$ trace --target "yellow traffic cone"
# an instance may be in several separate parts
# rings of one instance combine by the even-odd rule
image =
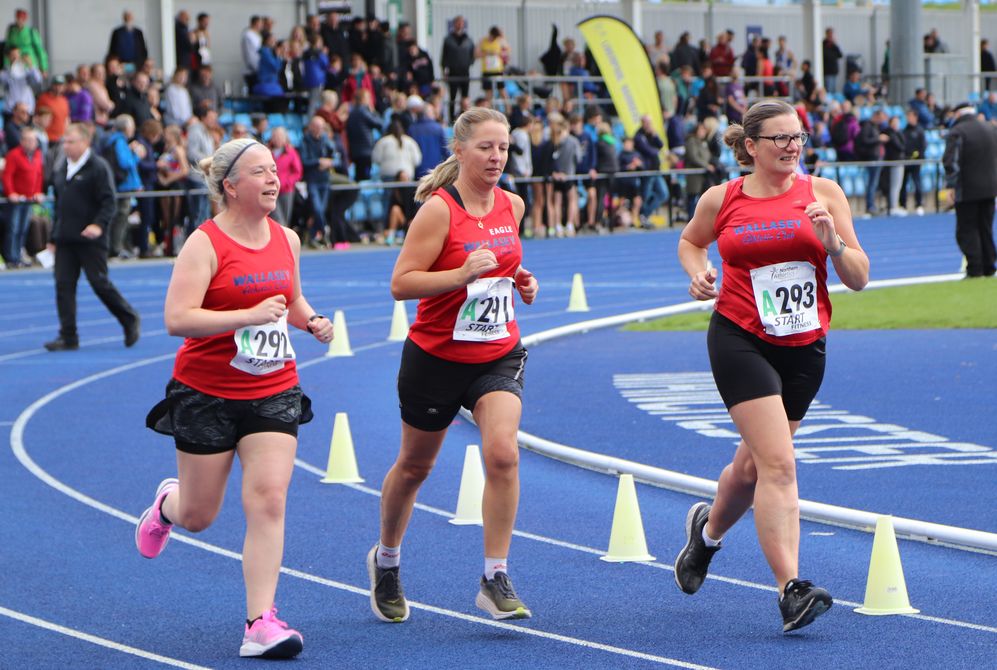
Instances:
[[[354,356],[351,348],[344,314],[342,310],[335,310],[333,322],[334,328],[334,339],[330,341],[328,350],[326,354],[327,357],[337,357]]]
[[[456,514],[449,522],[455,525],[483,525],[482,510],[482,501],[485,479],[477,445],[466,446],[465,456],[457,503]]]
[[[339,411],[335,417],[326,475],[320,482],[325,483],[359,483],[364,481],[359,475],[347,414]]]
[[[620,477],[608,552],[601,560],[611,562],[650,561],[656,558],[648,553],[634,482],[633,475],[625,474]]]
[[[409,327],[408,319],[404,301],[395,301],[394,310],[388,338],[389,341],[403,341],[407,338]]]
[[[859,613],[870,615],[913,614],[920,611],[911,607],[908,595],[893,524],[891,516],[880,516],[877,520],[863,607],[854,609]]]
[[[571,290],[567,312],[585,312],[589,311],[589,307],[587,301],[581,273],[575,273],[573,277]]]

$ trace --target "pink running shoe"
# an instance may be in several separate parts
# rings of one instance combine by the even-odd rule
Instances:
[[[246,626],[242,645],[240,649],[240,657],[259,657],[271,659],[282,659],[293,658],[303,650],[303,638],[299,632],[289,628],[287,624],[276,617],[277,609],[273,607],[250,625]]]
[[[167,478],[162,481],[157,489],[156,495],[153,505],[145,510],[139,519],[135,533],[136,545],[140,554],[146,558],[156,558],[162,551],[168,542],[173,524],[162,523],[160,511],[162,503],[167,494],[177,490],[179,483],[176,478]]]

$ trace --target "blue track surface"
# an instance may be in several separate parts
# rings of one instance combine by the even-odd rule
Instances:
[[[901,540],[900,545],[910,598],[923,617],[863,617],[850,611],[863,600],[872,535],[804,522],[800,569],[835,594],[837,606],[817,624],[791,637],[781,635],[774,591],[749,518],[730,533],[709,582],[693,599],[678,592],[668,566],[684,541],[683,524],[690,496],[644,486],[637,488],[649,548],[658,563],[614,565],[597,560],[608,545],[617,481],[523,451],[522,500],[511,560],[512,575],[536,617],[520,625],[494,624],[472,605],[481,564],[480,528],[447,524],[456,502],[465,445],[479,442],[476,430],[460,420],[453,426],[434,473],[423,489],[404,547],[404,579],[415,612],[406,625],[382,625],[369,613],[363,557],[377,537],[378,488],[397,451],[399,432],[394,384],[401,345],[386,342],[393,307],[386,286],[396,251],[376,250],[303,257],[303,282],[312,304],[325,313],[345,309],[355,357],[328,359],[315,341],[297,337],[302,383],[316,403],[316,421],[302,429],[298,469],[290,490],[284,575],[277,595],[282,617],[304,633],[306,648],[295,667],[507,668],[700,666],[726,668],[829,666],[894,668],[989,667],[997,637],[997,571],[994,557]],[[5,572],[0,584],[0,668],[238,667],[243,585],[238,561],[243,529],[236,474],[216,525],[196,537],[178,532],[161,558],[146,562],[133,549],[133,524],[159,481],[176,467],[171,443],[143,428],[144,412],[161,397],[179,340],[165,336],[160,312],[170,269],[166,263],[114,266],[112,278],[143,315],[144,337],[134,349],[122,348],[120,329],[83,284],[80,290],[81,352],[50,355],[39,348],[56,330],[51,276],[39,272],[0,274],[0,426],[9,432],[10,449],[0,450],[0,558]],[[605,330],[545,343],[531,351],[523,429],[560,442],[712,478],[730,455],[733,440],[708,436],[640,407],[620,394],[621,374],[707,373],[702,334],[642,334]],[[991,383],[997,374],[994,332],[831,333],[828,376],[818,400],[835,411],[994,450]],[[525,334],[579,320],[565,311],[573,272],[583,272],[592,318],[685,301],[687,283],[675,259],[676,232],[527,243],[526,262],[543,285],[539,302],[517,311]],[[817,451],[799,466],[802,495],[809,499],[997,532],[994,463],[844,469]],[[858,222],[877,279],[954,272],[958,266],[950,216]],[[322,485],[334,415],[348,412],[363,485]],[[805,421],[804,426],[830,421],[830,414]]]

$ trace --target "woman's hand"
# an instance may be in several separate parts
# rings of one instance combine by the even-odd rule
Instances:
[[[276,323],[287,310],[287,302],[286,298],[283,294],[279,294],[266,299],[255,306],[248,311],[248,319],[250,325],[263,325],[269,323]]]
[[[488,249],[477,249],[469,254],[462,267],[462,271],[465,285],[469,284],[476,280],[482,275],[499,267],[499,265],[494,253]]]
[[[839,244],[833,218],[827,208],[819,202],[815,201],[806,206],[805,213],[810,219],[815,233],[827,252],[836,252],[839,248]]]
[[[321,343],[330,343],[334,338],[334,327],[332,322],[327,317],[323,317],[311,319],[306,325],[307,330]]]
[[[717,269],[712,267],[696,273],[692,278],[689,289],[690,296],[697,300],[708,300],[716,298],[718,295],[715,285],[717,278]]]
[[[514,278],[515,284],[524,303],[528,305],[533,303],[539,290],[539,286],[538,282],[532,273],[520,266],[517,271]]]

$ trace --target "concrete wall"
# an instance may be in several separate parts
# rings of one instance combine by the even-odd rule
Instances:
[[[581,2],[576,0],[432,0],[429,4],[427,44],[422,45],[438,60],[449,19],[458,13],[468,17],[469,33],[476,41],[493,25],[502,25],[513,48],[515,64],[525,69],[539,69],[538,57],[547,49],[552,23],[558,26],[560,40],[568,36],[581,40],[576,23],[595,14],[625,15],[626,3]],[[46,44],[54,72],[68,72],[79,63],[103,60],[112,29],[120,24],[121,10],[129,8],[145,34],[152,56],[162,62],[160,0],[0,0],[0,29],[13,20],[15,7],[27,7],[35,19],[46,13],[47,33]],[[711,18],[709,3],[641,4],[642,37],[649,42],[655,30],[664,30],[670,45],[687,29],[695,38],[706,37],[712,23],[713,32],[729,28],[736,32],[736,51],[744,50],[746,26],[759,24],[767,36],[786,35],[798,58],[808,57],[802,51],[803,9],[800,5],[756,6],[714,4]],[[204,10],[211,15],[212,50],[219,81],[231,81],[237,93],[241,86],[240,36],[251,14],[265,14],[275,17],[278,35],[286,36],[308,3],[295,0],[198,0],[194,3],[172,0],[174,8],[186,8],[193,14]],[[824,25],[835,27],[843,52],[863,55],[867,73],[879,72],[889,27],[889,7],[823,7],[821,11]],[[961,12],[924,9],[923,29],[937,28],[953,54],[970,56],[964,16]],[[997,43],[997,12],[981,13],[981,35]],[[403,20],[415,21],[416,0],[402,0]],[[387,0],[377,0],[379,10],[387,6]],[[362,9],[364,0],[354,0],[354,7]]]

